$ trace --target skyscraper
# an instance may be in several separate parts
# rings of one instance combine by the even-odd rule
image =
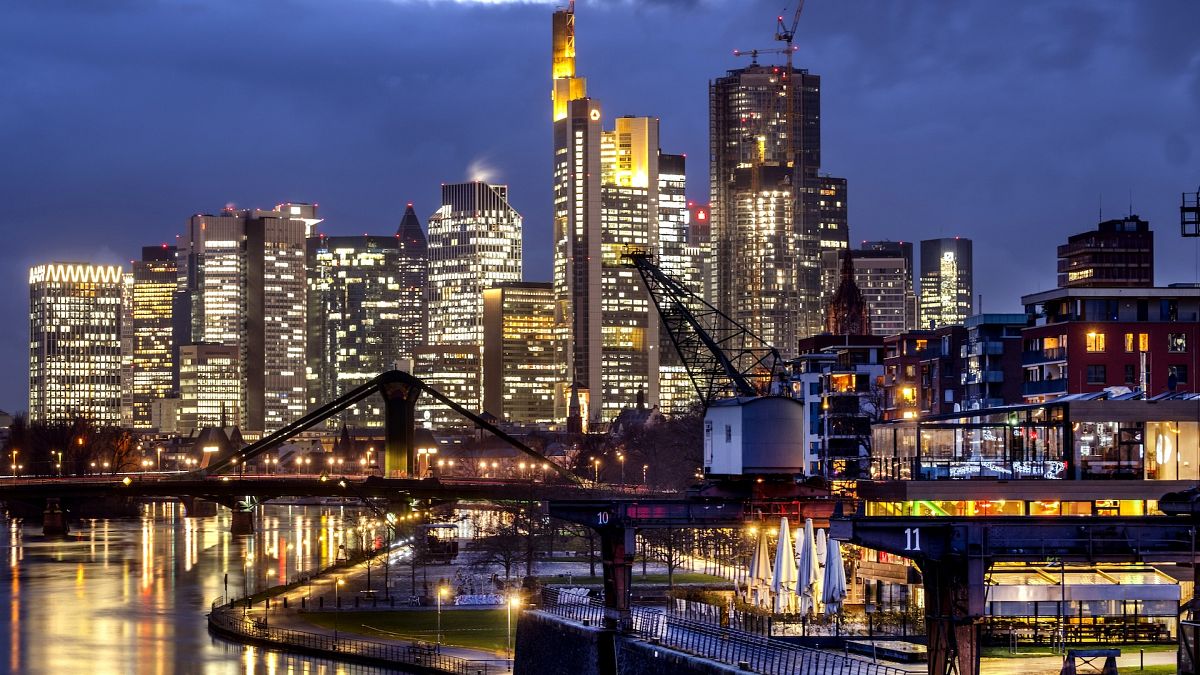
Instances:
[[[1070,236],[1067,243],[1058,247],[1058,287],[1154,287],[1154,262],[1153,235],[1148,222],[1133,214],[1125,218],[1103,221],[1094,230]]]
[[[310,237],[307,243],[308,306],[307,319],[307,358],[308,406],[313,407],[328,402],[399,364],[411,369],[412,351],[418,342],[412,336],[424,334],[423,294],[404,283],[403,269],[416,262],[403,259],[406,252],[398,235]],[[382,403],[372,396],[348,409],[338,421],[354,427],[383,425]]]
[[[509,203],[507,186],[476,182],[444,184],[442,188],[442,206],[428,219],[428,302],[429,320],[428,343],[432,345],[483,345],[483,290],[503,283],[522,281],[522,217]]]
[[[317,222],[316,205],[285,203],[272,210],[238,210],[229,205],[218,215],[197,215],[191,218],[185,235],[180,239],[178,305],[191,319],[175,342],[180,345],[204,342],[238,347],[239,377],[242,388],[239,407],[229,418],[251,433],[271,432],[303,414],[306,406],[305,360],[306,316],[305,246]]]
[[[151,409],[153,401],[171,396],[175,389],[175,346],[173,340],[173,301],[177,280],[176,247],[164,245],[143,247],[141,259],[132,263],[132,282],[124,299],[127,321],[122,327],[129,343],[125,348],[128,361],[123,377],[123,420],[126,425],[139,429],[153,429]]]
[[[854,269],[854,280],[861,291],[869,311],[871,334],[886,337],[916,328],[917,316],[912,263],[912,242],[875,241],[862,243],[860,249],[851,251]],[[834,290],[840,277],[843,257],[836,249],[823,252],[822,265],[823,284],[827,297]]]
[[[121,357],[122,271],[120,267],[73,263],[51,263],[30,268],[29,418],[31,422],[68,422],[81,417],[102,426],[121,424]]]
[[[652,405],[658,404],[659,360],[659,323],[635,271],[624,266],[623,255],[633,248],[657,253],[661,219],[687,205],[679,203],[683,179],[678,160],[666,159],[669,173],[664,181],[659,146],[659,121],[653,117],[617,117],[612,131],[603,130],[600,102],[586,97],[585,81],[575,76],[573,7],[555,12],[553,25],[554,213],[554,294],[559,339],[558,360],[561,374],[556,395],[559,418],[565,417],[568,396],[573,385],[588,402],[589,423],[610,420],[642,399]],[[665,189],[667,204],[659,202]]]
[[[207,343],[180,345],[178,352],[180,396],[177,411],[177,431],[187,436],[204,427],[225,427],[235,425],[237,421],[235,414],[243,404],[244,389],[242,385],[239,348],[234,345],[226,345]]]
[[[552,284],[524,282],[503,284],[484,290],[483,410],[504,421],[522,424],[546,424],[554,422],[554,386],[557,380],[554,346],[554,310]]]
[[[973,314],[973,266],[972,243],[970,239],[956,237],[921,241],[920,329],[932,329],[947,325],[963,324],[966,318]]]
[[[398,280],[400,287],[398,314],[400,333],[399,339],[400,359],[409,361],[403,365],[411,369],[413,349],[425,343],[428,329],[427,294],[428,268],[428,248],[427,239],[410,202],[397,229],[396,235],[398,247]]]
[[[820,175],[820,77],[804,70],[753,63],[710,82],[710,161],[713,264],[712,300],[716,306],[787,355],[796,352],[799,339],[820,331],[824,325],[820,268],[822,250],[846,248],[846,180]]]

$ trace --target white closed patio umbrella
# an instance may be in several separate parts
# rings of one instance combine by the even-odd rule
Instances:
[[[825,605],[825,611],[828,616],[837,612],[847,595],[846,578],[840,547],[840,542],[829,537],[826,558],[824,580],[822,594],[822,601]]]
[[[817,564],[822,567],[825,565],[828,546],[825,529],[817,529],[815,537],[815,546],[817,553]]]
[[[758,533],[757,540],[748,571],[747,580],[747,592],[749,596],[748,601],[756,606],[765,606],[766,591],[769,587],[772,577],[770,554],[765,532],[761,528]]]
[[[797,585],[798,611],[802,614],[806,615],[815,610],[817,597],[818,569],[818,561],[813,532],[813,523],[811,518],[806,518],[804,528],[797,533],[797,574],[798,580]]]
[[[771,582],[771,589],[773,596],[773,611],[777,613],[789,612],[794,609],[797,589],[797,578],[796,553],[787,518],[783,517],[780,522],[773,575]]]

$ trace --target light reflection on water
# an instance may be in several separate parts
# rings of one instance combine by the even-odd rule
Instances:
[[[236,596],[304,575],[333,562],[344,540],[350,546],[352,534],[341,531],[354,525],[361,514],[353,509],[293,506],[263,506],[256,515],[257,533],[252,536],[230,536],[228,510],[210,518],[184,518],[178,503],[147,504],[140,519],[86,521],[65,538],[43,538],[40,526],[3,521],[8,536],[0,536],[0,561],[0,603],[6,603],[9,611],[0,611],[0,673],[129,673],[163,675],[172,673],[259,674],[296,673],[366,675],[388,671],[283,654],[231,643],[209,636],[205,616],[212,602],[225,594]]]

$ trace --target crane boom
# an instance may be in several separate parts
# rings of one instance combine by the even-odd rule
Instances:
[[[758,396],[766,392],[780,365],[781,358],[777,350],[760,337],[701,298],[663,271],[648,253],[634,250],[624,254],[630,266],[637,268],[705,409],[716,399],[734,396]]]

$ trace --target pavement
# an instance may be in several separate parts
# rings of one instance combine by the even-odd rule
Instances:
[[[264,601],[257,601],[248,613],[251,617],[265,619],[270,627],[334,636],[334,630],[309,622],[305,617],[310,614],[339,612],[347,628],[360,625],[352,618],[356,612],[383,611],[393,606],[385,600],[383,589],[384,579],[381,557],[371,562],[371,587],[373,594],[367,594],[367,563],[363,562],[347,568],[313,577],[310,582],[299,585],[271,598],[269,611]],[[410,609],[410,578],[397,575],[399,565],[393,563],[390,572],[391,595],[395,598],[395,608]],[[509,661],[503,653],[454,646],[442,645],[439,653],[470,660]],[[357,638],[385,644],[408,645],[414,641],[406,638],[391,639],[373,634],[367,635],[343,629],[338,632],[339,636]],[[427,573],[434,582],[442,576],[449,577],[440,566],[431,566]],[[471,609],[450,606],[442,611],[471,611]],[[378,605],[374,607],[369,599],[371,595],[378,596]],[[341,609],[337,611],[335,598],[341,599]],[[418,578],[418,593],[422,587],[422,580]],[[355,597],[359,598],[359,607],[354,607]],[[283,601],[286,596],[288,608],[284,610]],[[334,590],[338,579],[342,583]],[[426,607],[429,612],[437,608]],[[320,608],[322,598],[325,606]]]

